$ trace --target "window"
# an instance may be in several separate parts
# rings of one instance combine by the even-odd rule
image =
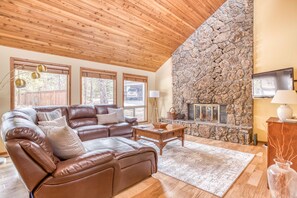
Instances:
[[[25,59],[11,58],[11,108],[29,107],[34,106],[59,105],[66,105],[70,104],[70,76],[71,66],[58,64],[35,61]],[[38,65],[42,64],[47,67],[47,71],[40,73],[40,78],[34,80],[31,76],[32,72],[35,72]],[[22,88],[16,88],[14,82],[17,77],[26,81],[26,86]]]
[[[124,108],[124,112],[126,116],[132,116],[138,118],[138,121],[143,122],[143,121],[147,121],[147,77],[145,76],[141,76],[129,74],[123,74],[123,94]]]
[[[117,73],[115,72],[99,70],[90,69],[86,68],[81,68],[81,103],[84,104],[116,104],[116,83]]]

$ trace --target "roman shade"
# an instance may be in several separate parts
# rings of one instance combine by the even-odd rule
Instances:
[[[116,72],[101,70],[95,70],[82,68],[81,71],[81,73],[82,77],[97,78],[105,79],[109,79],[116,80],[117,74]]]
[[[146,83],[148,82],[148,77],[146,76],[136,75],[132,74],[128,74],[124,73],[123,75],[123,79],[129,81],[143,82]]]

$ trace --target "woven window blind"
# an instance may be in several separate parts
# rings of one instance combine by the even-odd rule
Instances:
[[[36,71],[37,66],[41,64],[47,67],[47,73],[64,74],[68,75],[69,74],[70,74],[71,67],[66,65],[60,65],[56,64],[39,62],[27,60],[14,60],[14,69],[20,70],[35,71]]]
[[[109,79],[116,80],[117,74],[116,72],[107,71],[103,70],[96,70],[82,69],[81,72],[82,77],[97,78],[105,79]]]

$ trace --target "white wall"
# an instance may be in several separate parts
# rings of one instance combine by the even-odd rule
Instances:
[[[172,58],[169,58],[159,69],[156,73],[156,90],[159,90],[160,92],[159,104],[158,104],[160,116],[162,117],[166,117],[166,113],[167,113],[170,107],[172,107],[173,102],[172,99],[173,99],[172,94]]]
[[[0,81],[4,76],[4,75],[10,71],[10,57],[24,58],[34,60],[64,64],[70,65],[72,66],[71,87],[71,104],[80,104],[80,67],[83,67],[108,70],[117,72],[117,102],[118,106],[122,106],[122,74],[127,73],[148,76],[148,90],[152,90],[155,89],[155,73],[151,72],[118,66],[111,65],[88,61],[77,59],[54,55],[36,52],[14,48],[0,46]],[[8,83],[3,90],[0,90],[0,115],[10,110],[10,87]],[[3,148],[2,141],[0,141],[0,153],[3,152]],[[148,107],[149,111],[152,108]],[[150,112],[147,114],[150,115]]]

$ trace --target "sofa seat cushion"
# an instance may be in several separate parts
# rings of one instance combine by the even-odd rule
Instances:
[[[107,126],[99,125],[90,125],[88,126],[83,126],[75,128],[76,132],[77,131],[79,136],[82,141],[92,140],[93,139],[105,137],[108,137],[108,133],[109,131]]]
[[[121,122],[123,123],[110,124],[105,126],[109,126],[109,136],[113,137],[114,136],[122,136],[129,135],[129,137],[132,137],[132,130],[131,125],[130,125],[126,122]]]
[[[152,152],[156,153],[155,149],[153,148],[140,143],[126,138],[120,137],[111,137],[107,138],[103,138],[91,140],[83,142],[83,144],[87,152],[98,150],[110,151],[115,157],[118,160],[126,158],[140,154],[148,152]]]
[[[150,164],[150,168],[151,168],[150,172],[154,174],[157,170],[157,158],[158,158],[156,150],[153,148],[137,142],[126,138],[120,137],[110,137],[108,138],[103,138],[91,140],[83,142],[86,152],[90,152],[98,150],[106,152],[111,152],[118,161],[120,167],[123,171],[142,163],[143,162]]]

